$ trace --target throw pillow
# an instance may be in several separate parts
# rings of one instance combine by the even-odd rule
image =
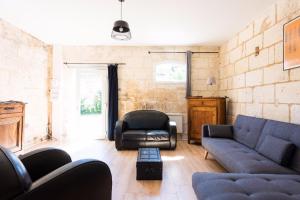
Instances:
[[[230,125],[209,125],[208,127],[209,133],[209,137],[216,138],[231,138],[229,139],[233,138],[233,127]]]
[[[292,143],[288,141],[269,135],[265,137],[262,143],[258,149],[259,154],[260,153],[266,157],[281,165],[286,166],[288,165],[292,157],[293,153],[295,149],[295,145]]]

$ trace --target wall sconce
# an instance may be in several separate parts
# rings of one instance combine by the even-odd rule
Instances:
[[[215,77],[208,77],[207,82],[208,88],[207,89],[211,91],[211,95],[209,95],[213,97],[216,92],[214,89],[213,85],[216,85],[216,81]]]
[[[210,85],[211,86],[216,84],[216,80],[215,77],[208,77],[207,81],[207,85]]]
[[[258,56],[260,53],[260,48],[257,46],[255,49],[255,56]]]

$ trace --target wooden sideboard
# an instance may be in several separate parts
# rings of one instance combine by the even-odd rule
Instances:
[[[201,143],[202,135],[202,125],[205,124],[225,124],[226,122],[226,98],[220,97],[209,97],[205,98],[201,97],[189,97],[188,100],[188,142],[193,141]]]
[[[16,152],[22,150],[22,142],[23,134],[24,118],[25,104],[21,102],[9,101],[7,102],[0,102],[0,145],[1,145],[9,149],[14,152]]]

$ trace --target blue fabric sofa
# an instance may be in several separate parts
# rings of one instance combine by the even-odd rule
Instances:
[[[248,199],[263,200],[274,200],[278,199],[282,200],[287,199],[300,200],[300,125],[240,115],[239,114],[233,126],[229,125],[203,125],[203,132],[202,145],[208,153],[212,155],[229,173],[195,173],[192,178],[194,190],[198,199],[203,200],[225,200],[229,199],[240,200]]]

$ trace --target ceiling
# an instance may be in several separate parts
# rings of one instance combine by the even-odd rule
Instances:
[[[244,27],[253,19],[258,16],[269,6],[277,0],[150,0],[125,0],[123,12],[124,19],[128,21],[132,32],[132,40],[128,41],[115,41],[110,37],[113,24],[114,21],[119,19],[120,13],[120,5],[118,0],[7,0],[0,0],[0,17],[29,33],[46,42],[52,44],[75,45],[218,45],[227,40]]]

